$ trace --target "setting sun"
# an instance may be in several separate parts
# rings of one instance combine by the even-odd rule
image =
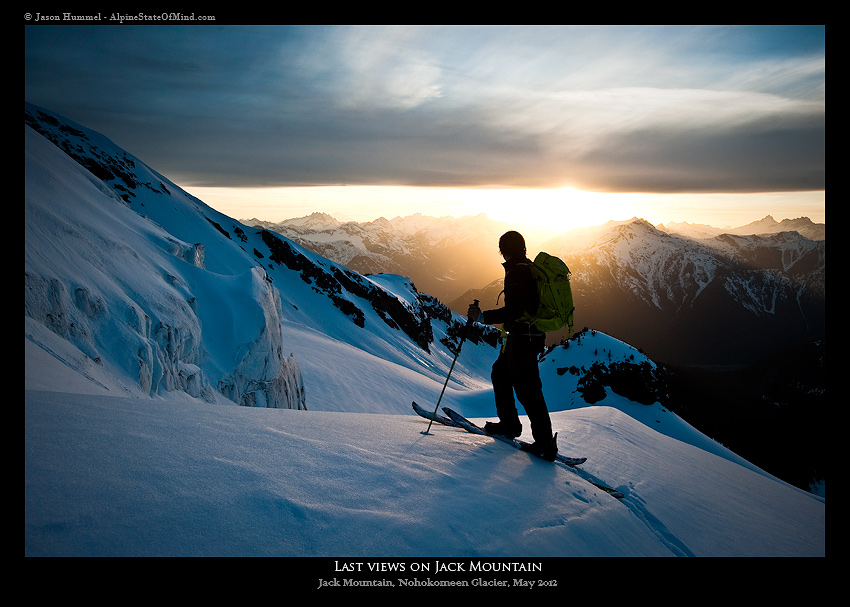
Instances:
[[[571,188],[553,189],[477,188],[427,188],[380,186],[324,186],[292,188],[185,188],[220,211],[243,218],[257,218],[274,221],[307,215],[316,211],[326,212],[342,220],[371,221],[380,217],[390,218],[416,214],[457,217],[484,213],[492,220],[505,222],[514,226],[556,233],[575,228],[602,224],[612,219],[626,219],[635,215],[638,209],[634,195],[585,192]]]
[[[495,204],[488,214],[492,219],[505,221],[509,223],[525,224],[543,230],[565,231],[572,228],[599,225],[611,220],[627,219],[635,214],[630,195],[600,193],[583,191],[572,188],[547,190],[502,190],[502,196],[493,196],[502,204]]]

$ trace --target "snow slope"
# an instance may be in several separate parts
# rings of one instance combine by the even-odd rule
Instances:
[[[223,237],[210,223],[236,225],[164,181],[172,195],[146,199],[141,215],[138,202],[125,203],[111,186],[80,167],[27,127],[26,135],[25,376],[25,556],[255,556],[437,559],[488,559],[575,556],[825,556],[825,501],[764,473],[701,434],[659,404],[641,405],[605,387],[605,397],[590,407],[577,390],[585,368],[618,361],[652,364],[627,344],[600,333],[589,333],[548,353],[540,367],[562,453],[588,457],[584,469],[627,494],[618,501],[566,469],[538,460],[491,439],[440,426],[423,436],[427,421],[411,413],[410,401],[433,407],[454,355],[439,343],[449,328],[443,321],[430,320],[435,336],[427,350],[365,305],[362,328],[332,304],[326,293],[284,265],[259,266],[251,255],[263,242],[253,233],[240,244]],[[469,340],[463,346],[443,402],[474,419],[493,416],[488,376],[495,349]],[[270,408],[269,398],[226,399],[222,378],[286,379],[303,408]],[[415,311],[423,303],[403,276],[374,276],[367,282]],[[310,589],[334,570],[296,580]],[[422,578],[453,582],[452,574],[431,569]],[[139,352],[151,352],[149,374],[140,374]],[[317,265],[334,265],[312,256]]]
[[[564,450],[589,456],[584,468],[629,492],[623,501],[610,497],[563,468],[537,460],[493,440],[438,425],[422,436],[427,420],[413,416],[210,406],[204,403],[107,397],[40,391],[25,394],[25,555],[32,556],[273,556],[404,557],[697,556],[823,556],[825,552],[825,502],[739,464],[664,435],[613,407],[599,406],[552,414]]]

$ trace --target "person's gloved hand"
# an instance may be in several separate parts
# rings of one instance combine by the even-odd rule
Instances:
[[[472,304],[471,303],[468,309],[467,317],[474,322],[478,320],[482,312],[476,300],[476,302]]]

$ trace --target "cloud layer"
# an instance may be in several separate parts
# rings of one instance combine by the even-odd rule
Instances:
[[[346,27],[290,26],[214,27],[95,27],[27,26],[25,40],[25,93],[27,101],[52,109],[104,133],[181,184],[203,186],[266,186],[336,184],[541,187],[570,186],[597,190],[671,192],[816,190],[825,188],[825,32],[823,27]]]

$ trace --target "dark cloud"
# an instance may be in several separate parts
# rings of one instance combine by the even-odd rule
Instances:
[[[25,34],[25,98],[100,131],[172,179],[186,185],[251,186],[325,184],[494,185],[537,187],[567,184],[606,190],[697,191],[803,190],[824,188],[824,33],[822,28],[559,28],[136,27],[27,27]]]
[[[579,167],[589,188],[607,191],[680,192],[739,192],[817,190],[825,188],[825,125],[822,117],[796,123],[755,122],[745,127],[693,132],[686,130],[661,129],[630,133],[610,139],[604,147],[581,159]]]

